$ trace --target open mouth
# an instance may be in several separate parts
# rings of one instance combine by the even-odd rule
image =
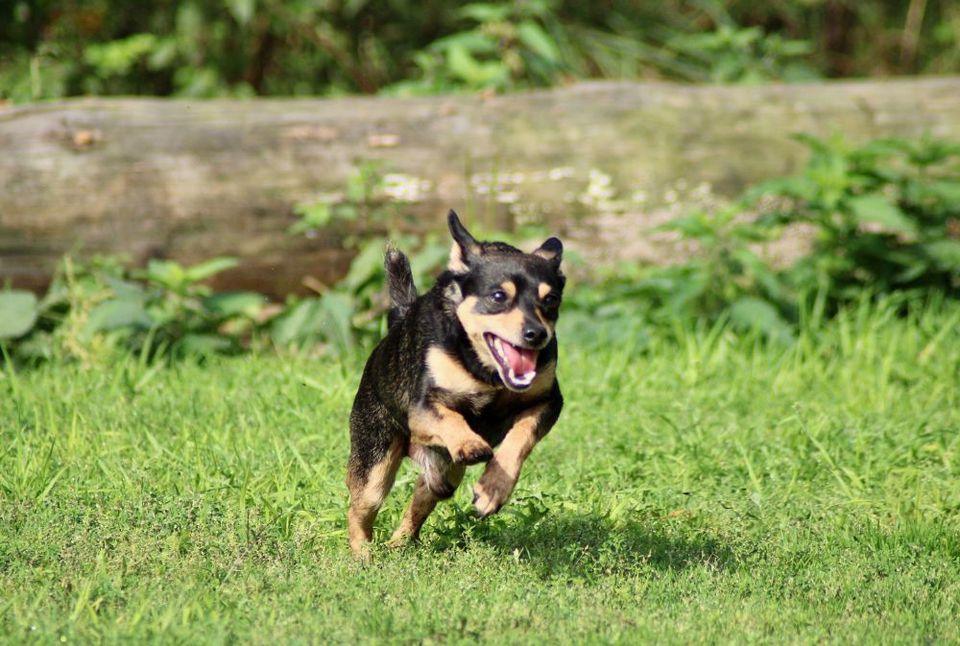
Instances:
[[[513,390],[523,390],[530,386],[536,376],[536,369],[538,350],[523,348],[512,344],[498,336],[485,332],[484,337],[493,356],[499,365],[500,369],[500,375],[506,385]]]

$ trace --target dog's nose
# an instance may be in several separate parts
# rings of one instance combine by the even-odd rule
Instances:
[[[522,335],[525,342],[535,345],[538,345],[547,339],[547,330],[540,326],[527,325],[523,330]]]

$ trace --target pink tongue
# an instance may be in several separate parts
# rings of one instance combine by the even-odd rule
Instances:
[[[502,347],[509,366],[517,376],[523,375],[535,369],[538,351],[534,350],[518,348],[504,341]]]

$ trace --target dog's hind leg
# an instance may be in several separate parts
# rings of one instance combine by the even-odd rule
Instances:
[[[413,445],[411,449],[411,458],[425,469],[417,481],[413,497],[398,527],[390,540],[390,545],[397,546],[418,538],[422,526],[439,501],[450,498],[462,481],[465,473],[465,465],[451,462],[448,452],[428,447],[420,447]]]
[[[372,537],[373,525],[381,505],[392,486],[400,463],[405,451],[405,442],[398,437],[376,446],[353,447],[348,471],[347,484],[350,494],[350,507],[348,513],[348,530],[350,547],[356,556],[364,557]]]

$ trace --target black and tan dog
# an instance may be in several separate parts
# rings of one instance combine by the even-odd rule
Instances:
[[[560,270],[562,243],[552,237],[529,255],[503,242],[477,242],[452,210],[447,218],[454,241],[448,266],[431,290],[418,298],[407,258],[400,251],[388,250],[385,262],[391,301],[388,332],[367,361],[350,417],[351,449],[347,480],[351,498],[348,520],[350,548],[362,556],[371,540],[374,521],[404,455],[423,467],[412,500],[391,543],[414,539],[439,500],[451,497],[462,480],[466,465],[489,462],[474,489],[474,506],[482,518],[498,511],[513,492],[522,465],[536,443],[551,429],[561,412],[562,398],[556,378],[557,346],[554,330],[565,280]]]

